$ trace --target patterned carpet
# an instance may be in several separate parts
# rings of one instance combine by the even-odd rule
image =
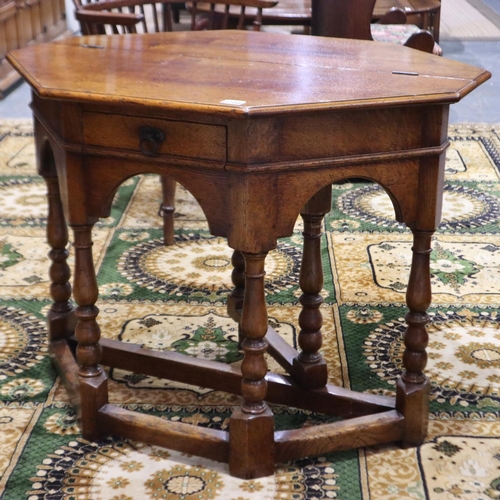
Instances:
[[[249,482],[229,477],[226,465],[157,447],[116,439],[95,443],[82,440],[66,396],[48,359],[44,315],[50,305],[45,238],[45,185],[35,174],[32,130],[29,122],[6,123],[0,121],[0,434],[0,498],[6,500],[75,499],[97,500],[202,499],[240,500],[287,499],[396,500],[409,499],[452,500],[500,500],[500,227],[500,126],[452,126],[449,131],[452,146],[448,151],[444,219],[433,245],[432,278],[434,292],[427,373],[432,379],[431,414],[428,441],[418,448],[404,449],[391,445],[330,454],[279,465],[274,476]],[[100,289],[99,318],[103,336],[158,349],[172,349],[195,356],[238,364],[242,359],[236,343],[237,328],[227,316],[224,304],[230,286],[230,252],[222,239],[210,237],[200,210],[186,191],[178,191],[175,246],[167,248],[161,242],[161,221],[156,214],[161,194],[157,177],[131,178],[118,192],[111,216],[95,227],[95,255]],[[347,183],[333,186],[334,206],[325,223],[323,259],[325,274],[324,300],[324,355],[328,362],[330,382],[360,391],[392,395],[401,366],[404,300],[411,245],[409,231],[394,221],[389,198],[373,184]],[[237,397],[111,369],[111,400],[128,408],[202,426],[224,429]],[[301,239],[299,222],[293,237],[283,240],[267,260],[269,317],[273,327],[294,345],[296,341],[299,291],[297,285]],[[314,425],[327,417],[300,410],[276,408],[276,426],[280,429]]]

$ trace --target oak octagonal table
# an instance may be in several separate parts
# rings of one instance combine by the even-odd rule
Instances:
[[[48,185],[48,228],[52,306],[48,318],[51,353],[78,412],[84,437],[92,440],[113,434],[164,446],[229,463],[230,474],[249,479],[273,473],[275,463],[325,452],[394,441],[414,446],[423,442],[427,431],[429,382],[423,372],[426,362],[428,307],[431,301],[429,261],[432,235],[440,219],[449,106],[489,78],[489,72],[394,44],[238,31],[214,31],[139,35],[76,37],[56,43],[37,45],[10,53],[9,61],[32,87],[38,169]],[[184,185],[202,206],[212,234],[225,237],[233,250],[233,291],[228,300],[228,312],[239,324],[244,360],[240,369],[173,353],[163,353],[101,338],[97,318],[98,290],[92,256],[92,225],[109,215],[113,197],[122,181],[141,173],[165,174]],[[319,352],[322,344],[320,237],[323,217],[331,208],[331,184],[352,177],[373,180],[383,187],[393,202],[396,218],[411,229],[414,239],[411,271],[408,285],[404,367],[395,398],[358,393],[327,384],[327,367]],[[229,432],[201,428],[129,411],[108,403],[107,378],[100,364],[242,395],[242,405],[231,415]],[[290,236],[299,212],[304,220],[304,247],[300,279],[299,352],[288,346],[268,324],[264,282],[266,253],[275,248],[279,237]],[[266,401],[342,416],[342,420],[310,428],[274,432],[273,415]],[[72,307],[66,223],[74,230],[73,296],[77,306]],[[268,373],[264,354],[266,349],[290,375]]]

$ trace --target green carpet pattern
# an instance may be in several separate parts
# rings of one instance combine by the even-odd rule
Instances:
[[[500,500],[500,226],[500,126],[463,124],[449,128],[451,146],[447,153],[443,221],[434,238],[431,265],[433,291],[427,369],[432,384],[429,435],[422,447],[403,449],[394,444],[328,454],[278,465],[274,476],[250,481],[229,477],[227,465],[142,443],[111,438],[94,444],[81,438],[72,408],[47,354],[45,315],[50,305],[47,252],[45,184],[36,174],[32,129],[29,121],[0,121],[0,438],[0,498],[6,500],[132,500],[141,499],[299,500],[334,499],[347,500]],[[243,359],[237,343],[237,327],[227,315],[224,302],[231,287],[231,252],[224,239],[210,236],[203,214],[191,195],[180,187],[176,199],[176,245],[164,247],[158,208],[162,191],[157,176],[149,175],[128,179],[117,192],[110,218],[100,221],[94,229],[94,254],[100,292],[98,321],[104,336],[158,350],[174,350],[184,354],[238,365]],[[406,285],[411,255],[411,233],[395,220],[389,197],[374,183],[346,182],[333,186],[332,211],[326,216],[322,255],[325,277],[323,296],[324,337],[323,354],[328,363],[330,383],[373,394],[393,395],[402,364]],[[239,397],[111,368],[109,372],[111,402],[130,409],[201,426],[224,429]],[[266,289],[270,324],[292,345],[296,345],[300,312],[298,278],[302,241],[300,219],[291,237],[282,239],[266,261]],[[331,417],[292,408],[273,407],[276,429],[298,428],[328,421]],[[269,358],[269,369],[280,371],[276,363]]]

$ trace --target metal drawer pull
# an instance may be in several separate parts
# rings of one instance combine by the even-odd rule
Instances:
[[[154,127],[146,126],[141,126],[139,129],[139,146],[142,153],[149,156],[153,156],[157,154],[158,148],[165,139],[165,133],[160,129]]]

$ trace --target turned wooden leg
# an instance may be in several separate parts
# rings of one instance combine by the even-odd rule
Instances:
[[[162,203],[160,207],[160,214],[163,218],[163,223],[164,245],[169,246],[174,244],[174,221],[175,203],[176,181],[166,176],[161,176],[162,194]]]
[[[429,320],[427,310],[431,302],[430,261],[432,231],[422,231],[414,230],[413,257],[406,299],[409,310],[406,316],[406,321],[408,325],[404,338],[405,349],[403,357],[404,370],[397,386],[396,407],[405,416],[405,430],[403,440],[405,445],[417,445],[423,442],[427,433],[429,405],[429,394],[430,384],[428,378],[423,374],[427,361],[426,349],[428,341],[426,326]]]
[[[300,213],[305,224],[303,234],[304,239],[302,259],[299,282],[302,294],[299,300],[302,306],[302,310],[299,316],[299,330],[298,342],[301,352],[294,360],[293,369],[293,377],[300,386],[307,389],[316,389],[326,385],[328,376],[326,364],[319,351],[322,345],[322,315],[320,309],[323,300],[320,294],[323,286],[323,272],[321,256],[321,248],[322,226],[324,217],[331,207],[331,186],[327,186],[311,199]]]
[[[78,306],[75,312],[78,321],[75,332],[78,345],[76,351],[76,355],[79,366],[78,372],[80,384],[82,436],[86,439],[95,440],[101,437],[99,430],[97,414],[100,408],[108,402],[107,378],[103,370],[99,365],[101,357],[100,330],[96,320],[99,311],[95,304],[98,297],[98,289],[92,257],[92,241],[91,232],[92,226],[72,226],[74,233],[75,265],[74,276],[74,297]]]
[[[241,322],[244,338],[242,345],[245,357],[241,366],[242,376],[241,393],[243,400],[242,406],[232,414],[230,422],[230,451],[229,466],[231,475],[247,479],[271,475],[274,471],[274,425],[272,412],[264,401],[267,391],[267,383],[265,379],[267,371],[267,364],[264,356],[267,346],[265,338],[268,326],[268,322],[264,288],[264,265],[266,254],[254,254],[244,253],[245,263],[245,291]]]
[[[245,290],[245,277],[244,273],[245,269],[245,260],[243,255],[240,251],[234,250],[231,260],[233,268],[231,279],[234,286],[232,293],[229,296],[227,302],[227,308],[228,314],[238,325],[238,336],[240,346],[243,339],[243,335],[241,327],[241,311],[243,307],[244,294]]]
[[[70,271],[67,261],[69,253],[67,248],[68,242],[68,233],[61,201],[57,177],[45,177],[48,191],[47,195],[48,203],[47,234],[47,239],[50,249],[48,256],[52,262],[49,272],[50,280],[50,294],[54,301],[47,315],[49,339],[50,342],[69,338],[74,333],[76,321],[74,314],[74,309],[70,301],[71,296]]]

